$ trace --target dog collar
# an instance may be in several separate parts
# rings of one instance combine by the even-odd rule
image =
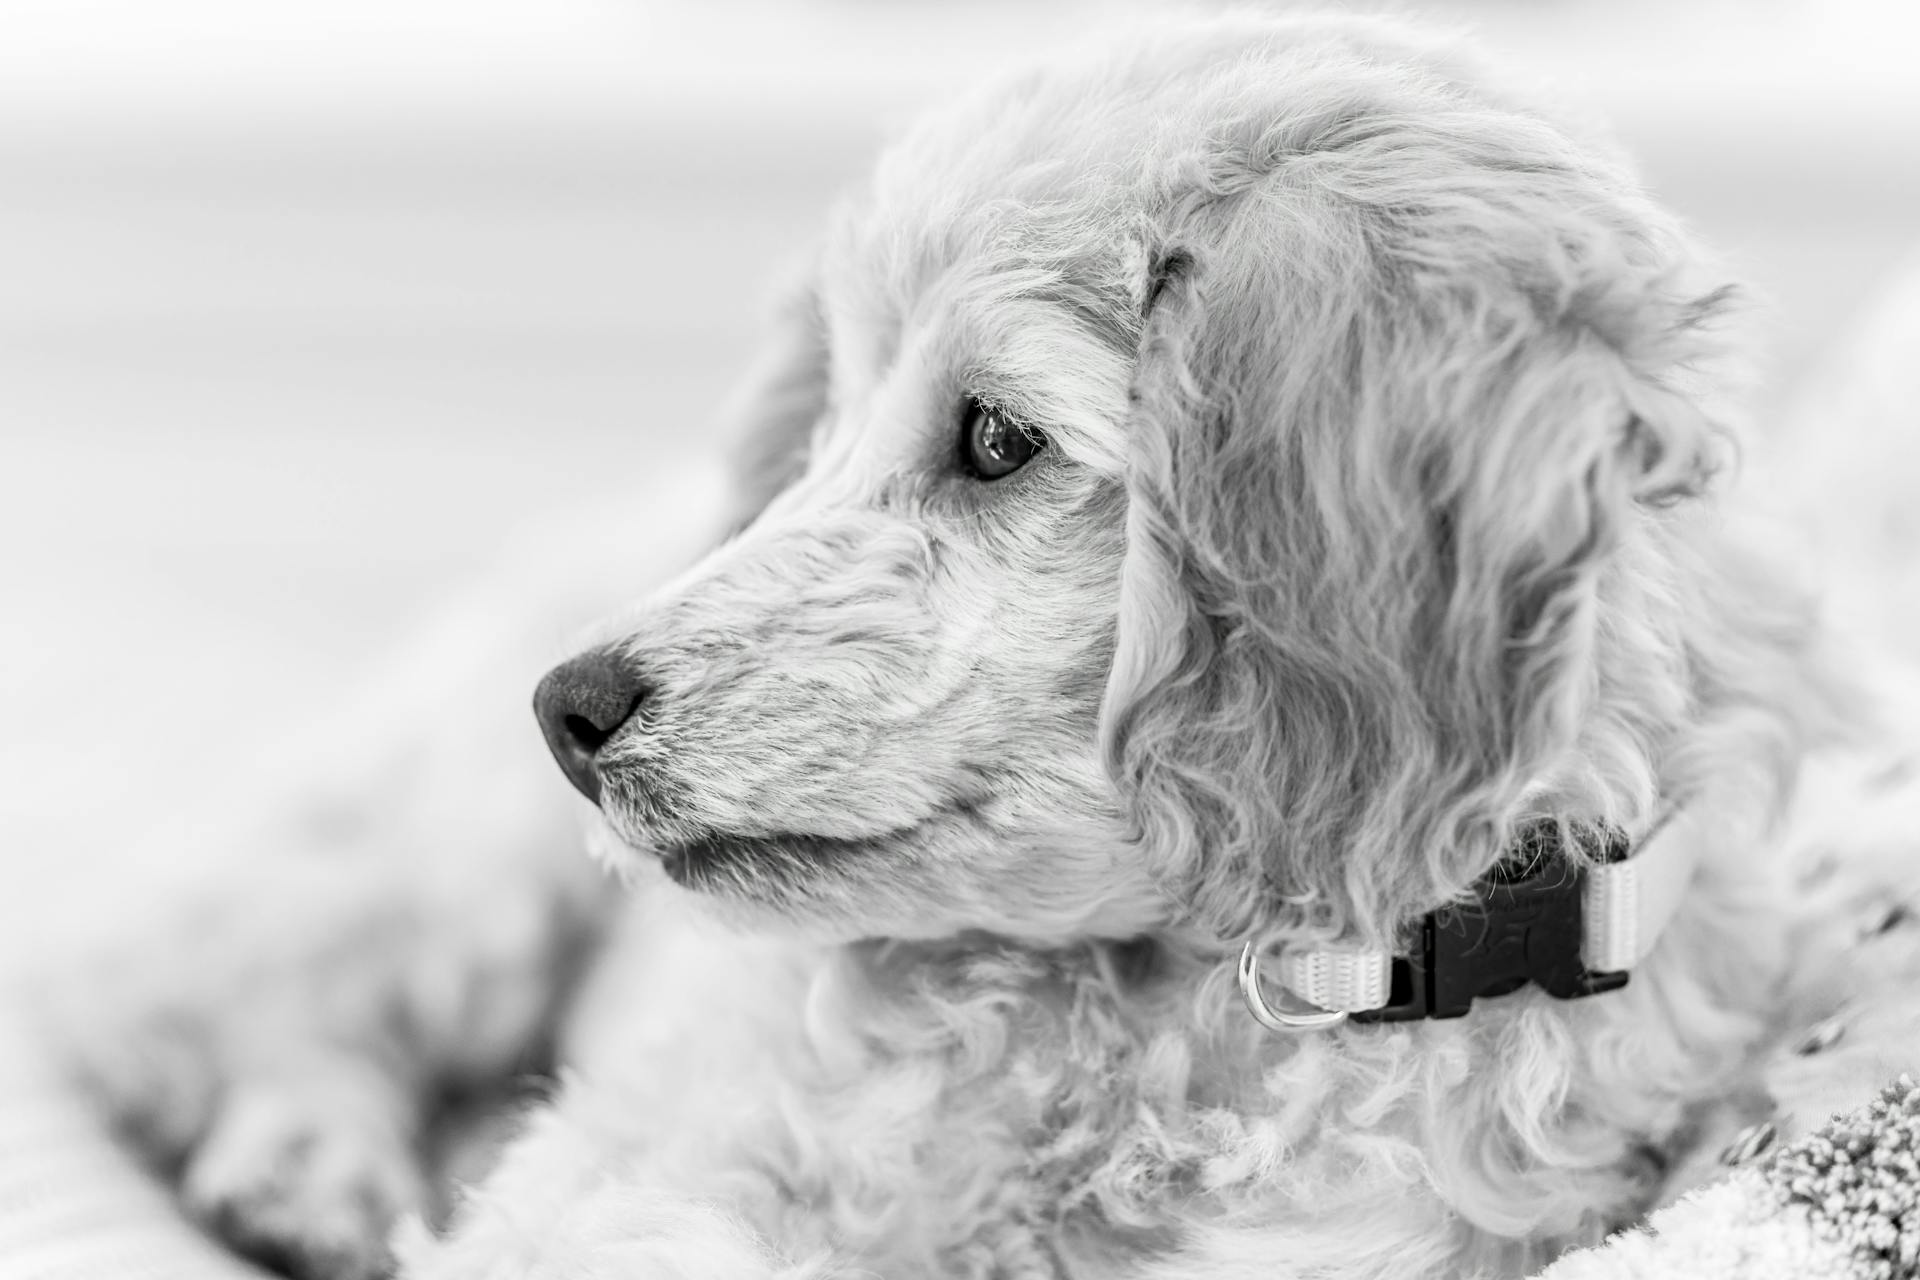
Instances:
[[[1292,1002],[1277,1009],[1263,995],[1260,958],[1251,940],[1240,957],[1239,982],[1250,1012],[1263,1026],[1290,1031],[1330,1027],[1346,1021],[1387,1022],[1460,1017],[1469,1011],[1475,998],[1506,995],[1532,982],[1556,998],[1573,999],[1626,986],[1630,969],[1647,955],[1678,907],[1695,870],[1696,842],[1658,828],[1636,855],[1622,832],[1599,832],[1581,859],[1572,858],[1561,845],[1561,824],[1541,821],[1524,827],[1513,851],[1495,872],[1476,884],[1474,898],[1431,911],[1419,920],[1406,953],[1337,944],[1289,949],[1277,959],[1279,981]]]

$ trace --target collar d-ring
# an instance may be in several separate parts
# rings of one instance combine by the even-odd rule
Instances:
[[[1341,1025],[1349,1018],[1346,1011],[1323,1009],[1306,1004],[1296,1009],[1275,1009],[1268,1002],[1263,992],[1259,956],[1253,941],[1249,940],[1243,947],[1238,966],[1238,980],[1247,1008],[1255,1020],[1268,1029],[1291,1032],[1326,1029]]]

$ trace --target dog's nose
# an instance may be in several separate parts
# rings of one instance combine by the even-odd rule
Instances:
[[[646,695],[646,686],[634,666],[606,649],[591,649],[563,663],[542,678],[534,694],[534,709],[545,739],[561,769],[574,787],[596,804],[600,802],[601,782],[596,766],[596,755],[640,706]]]

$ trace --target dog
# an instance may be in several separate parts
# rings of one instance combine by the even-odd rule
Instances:
[[[726,483],[644,511],[645,534],[585,539],[500,581],[335,730],[335,754],[260,806],[163,939],[148,928],[117,976],[64,1003],[76,1063],[197,1214],[246,1251],[312,1278],[380,1275],[390,1258],[410,1277],[1413,1277],[1522,1275],[1639,1217],[1711,1166],[1725,1136],[1783,1107],[1759,1065],[1845,1002],[1859,922],[1902,893],[1907,846],[1872,863],[1807,851],[1805,774],[1835,760],[1826,795],[1899,792],[1845,645],[1740,508],[1724,364],[1734,292],[1607,144],[1512,86],[1453,38],[1362,18],[1234,16],[1175,26],[967,92],[901,139],[837,213],[729,415],[737,442]],[[418,1152],[435,1098],[530,1066],[557,1038],[563,1075],[436,1233]],[[500,693],[528,688],[547,634],[500,623],[623,608],[537,685],[538,736]],[[595,860],[569,854],[583,811]]]

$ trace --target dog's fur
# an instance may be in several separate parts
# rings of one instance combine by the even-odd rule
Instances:
[[[902,140],[840,211],[738,407],[737,533],[604,631],[649,678],[650,700],[609,748],[598,850],[635,888],[574,1017],[573,1072],[439,1238],[406,1233],[407,1273],[435,1276],[1380,1277],[1518,1274],[1645,1211],[1717,1122],[1753,1096],[1755,1056],[1829,999],[1838,910],[1810,922],[1777,827],[1805,760],[1857,722],[1812,610],[1718,493],[1732,435],[1715,366],[1728,291],[1606,147],[1525,101],[1451,43],[1371,21],[1228,19],[1178,29],[973,93]],[[83,1054],[118,1107],[183,1164],[189,1199],[244,1241],[336,1275],[373,1266],[378,1226],[422,1196],[410,1156],[429,1079],[499,1073],[547,1023],[574,957],[607,912],[560,842],[561,779],[500,752],[477,685],[514,661],[501,658],[416,703],[407,762],[375,758],[335,802],[253,842],[330,850],[290,869],[280,856],[219,891],[241,907],[195,921],[196,952],[125,988],[135,1009],[89,1022],[160,1029],[170,1070],[118,1040]],[[1277,1037],[1248,1020],[1231,988],[1234,952],[1338,939],[1396,946],[1408,921],[1464,894],[1532,819],[1696,845],[1699,877],[1655,952],[1623,992],[1560,1003],[1532,990],[1480,1003],[1467,1019]],[[957,466],[958,405],[971,394],[1046,433],[1029,466],[989,485]],[[436,669],[470,637],[428,647]]]

